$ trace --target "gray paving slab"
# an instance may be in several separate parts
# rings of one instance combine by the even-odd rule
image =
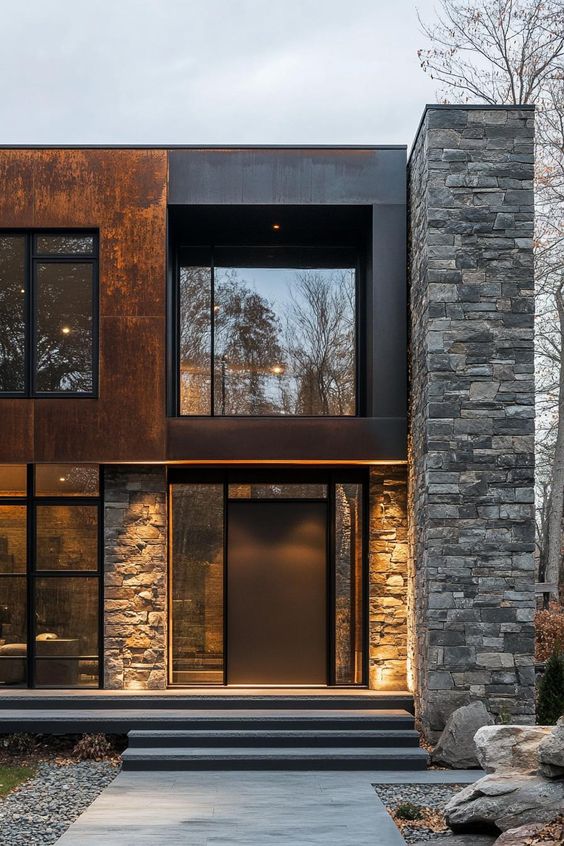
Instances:
[[[317,846],[404,846],[404,841],[372,787],[385,774],[370,771],[352,772],[293,772],[289,771],[239,772],[122,772],[56,843],[60,846],[179,846]]]

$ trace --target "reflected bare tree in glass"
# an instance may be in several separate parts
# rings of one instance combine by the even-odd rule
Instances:
[[[0,392],[16,392],[24,390],[24,373],[25,339],[24,308],[25,299],[24,288],[24,264],[25,244],[23,236],[1,236],[0,242]]]
[[[250,288],[238,278],[237,270],[229,269],[218,274],[215,290],[215,413],[219,415],[262,415],[279,413],[279,407],[272,387],[277,369],[283,370],[284,353],[280,341],[281,328],[279,319],[266,298]]]
[[[353,415],[355,411],[355,275],[352,269],[336,270],[310,270],[296,271],[294,283],[290,291],[290,303],[286,312],[286,335],[287,353],[296,385],[296,396],[286,395],[286,402],[290,401],[289,413],[301,415]]]
[[[180,267],[179,305],[180,320],[179,333],[180,382],[180,415],[210,415],[211,408],[211,269],[207,267]]]

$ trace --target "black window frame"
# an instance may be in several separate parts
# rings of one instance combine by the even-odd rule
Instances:
[[[26,614],[27,650],[25,658],[26,680],[24,684],[10,686],[10,689],[35,689],[92,690],[104,688],[104,624],[103,543],[104,539],[103,526],[103,479],[102,464],[98,468],[98,493],[94,495],[81,495],[53,496],[37,495],[35,489],[35,464],[27,464],[26,469],[27,490],[25,495],[0,497],[0,505],[17,505],[26,507],[26,570],[20,573],[0,573],[0,579],[17,576],[26,582]],[[97,656],[71,656],[77,660],[96,660],[98,664],[98,684],[90,686],[78,685],[36,685],[36,583],[38,579],[78,578],[97,579],[98,610],[97,619]],[[36,511],[39,506],[95,506],[97,510],[97,558],[95,570],[38,569],[37,564],[37,526]],[[53,659],[42,656],[38,660],[48,661]],[[5,687],[0,684],[0,692]]]
[[[276,246],[261,244],[254,245],[244,244],[238,245],[217,243],[211,244],[178,245],[175,250],[172,268],[172,282],[171,309],[169,330],[170,360],[173,370],[171,382],[171,416],[184,420],[199,419],[246,420],[250,419],[293,420],[330,420],[353,419],[366,416],[366,331],[363,318],[365,314],[366,286],[365,281],[366,269],[361,250],[350,246],[296,245],[284,245]],[[243,266],[271,267],[332,267],[355,268],[355,413],[343,415],[269,414],[216,414],[214,400],[215,384],[214,292],[216,257],[216,252],[246,255],[248,262]],[[210,408],[209,414],[181,414],[180,332],[180,271],[183,266],[204,266],[203,260],[210,269],[211,278],[210,317]],[[257,261],[257,256],[268,251],[275,253],[279,262],[266,265]],[[184,259],[193,255],[193,262],[189,263]],[[298,264],[295,260],[296,255],[300,260]]]
[[[24,238],[24,385],[21,391],[0,391],[0,398],[59,398],[88,399],[97,398],[99,394],[99,231],[92,229],[64,228],[18,229],[0,229],[0,236],[19,236]],[[87,392],[83,391],[40,391],[35,388],[37,374],[35,370],[36,324],[36,267],[38,263],[90,264],[92,268],[92,390]],[[40,253],[35,250],[36,238],[43,235],[64,236],[64,235],[89,236],[93,237],[93,248],[91,254]]]

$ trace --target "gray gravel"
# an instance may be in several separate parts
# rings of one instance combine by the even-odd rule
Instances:
[[[376,784],[374,788],[387,809],[394,809],[403,802],[408,802],[418,805],[442,810],[450,798],[468,785],[460,784]],[[425,842],[444,842],[451,832],[438,833],[424,828],[411,828],[407,826],[401,831],[407,844],[417,844]]]
[[[72,823],[94,800],[105,787],[109,785],[119,772],[119,768],[107,762],[92,762],[88,761],[57,766],[51,763],[40,764],[35,778],[13,791],[0,801],[0,846],[48,846],[55,843]]]

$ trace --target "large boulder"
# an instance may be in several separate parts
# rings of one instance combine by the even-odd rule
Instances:
[[[432,753],[432,759],[433,763],[459,769],[475,768],[479,766],[474,741],[474,736],[481,727],[493,724],[493,719],[481,701],[476,701],[455,710],[449,717],[437,744]]]
[[[551,727],[537,726],[502,725],[491,725],[480,728],[476,733],[474,740],[476,749],[477,759],[482,768],[488,773],[497,772],[517,771],[535,773],[539,767],[539,749],[541,742],[545,740],[551,731]]]
[[[469,828],[495,827],[502,831],[533,823],[547,823],[552,821],[561,813],[564,806],[564,782],[546,779],[539,775],[531,775],[520,773],[503,772],[488,775],[462,790],[449,801],[445,809],[445,817],[448,825],[454,830]]]
[[[529,841],[528,839],[539,833],[544,827],[545,823],[534,823],[511,829],[501,834],[499,838],[495,842],[495,846],[522,846]]]
[[[539,746],[538,755],[540,764],[539,768],[543,775],[549,778],[556,778],[564,776],[564,716],[559,719],[555,728],[551,730],[550,734],[543,739]]]

